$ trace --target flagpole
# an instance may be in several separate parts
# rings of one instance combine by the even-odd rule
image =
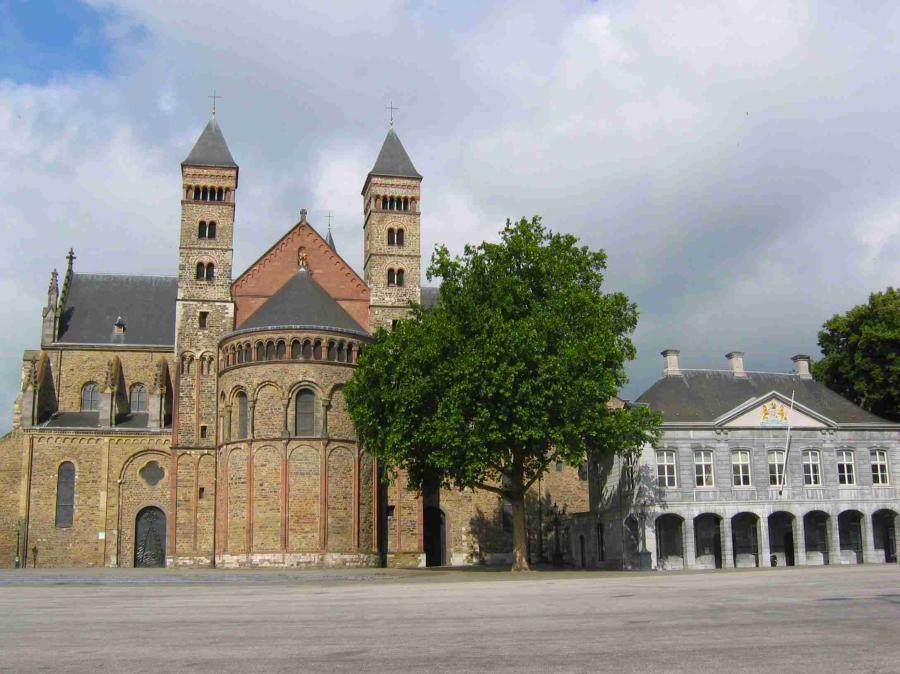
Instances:
[[[786,436],[783,467],[782,466],[781,487],[779,490],[779,496],[783,495],[783,490],[788,477],[787,466],[790,447],[790,437],[792,422],[792,414],[794,403],[794,390],[792,390],[789,413],[788,416],[788,424]]]

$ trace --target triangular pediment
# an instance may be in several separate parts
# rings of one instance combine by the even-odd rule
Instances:
[[[792,408],[790,398],[776,391],[772,391],[766,395],[751,399],[722,415],[715,422],[716,426],[735,428],[765,428],[769,429],[786,428],[790,425],[793,428],[819,428],[836,426],[835,422],[809,408],[794,401]]]
[[[349,314],[362,330],[368,330],[369,289],[361,278],[308,222],[300,221],[232,283],[232,294],[235,304],[235,324],[238,329],[289,281],[296,275],[302,259],[316,283]]]

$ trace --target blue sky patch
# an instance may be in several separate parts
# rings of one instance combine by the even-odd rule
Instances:
[[[71,0],[0,0],[0,79],[10,79],[19,83],[41,84],[57,77],[85,73],[102,73],[107,70],[111,47],[104,25],[106,20],[102,13],[82,3]]]

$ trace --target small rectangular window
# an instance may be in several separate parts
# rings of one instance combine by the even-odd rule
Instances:
[[[773,450],[768,452],[768,463],[770,486],[782,486],[784,481],[784,451],[778,450]]]
[[[837,463],[839,484],[844,485],[855,485],[855,476],[853,456],[853,452],[848,450],[839,450],[837,454]]]
[[[807,486],[817,486],[821,484],[821,476],[820,469],[819,452],[814,450],[807,450],[803,452],[803,462],[804,484]]]
[[[206,425],[201,425],[200,428],[200,435],[201,439],[206,439],[208,435],[208,426]]]
[[[203,487],[199,487],[198,490],[198,499],[203,499],[205,495],[205,488]]]
[[[710,450],[700,450],[694,453],[695,477],[695,487],[710,487],[714,486],[713,464],[713,452]]]
[[[208,325],[209,312],[205,311],[199,311],[199,329],[207,329]]]
[[[732,452],[732,463],[733,485],[737,487],[746,487],[751,485],[750,470],[750,451],[742,450]]]
[[[873,485],[879,486],[888,485],[889,481],[887,457],[887,453],[882,450],[875,450],[870,453],[871,459],[872,479]]]
[[[657,481],[659,487],[677,487],[675,452],[671,450],[657,451]]]
[[[389,520],[394,518],[395,514],[395,506],[393,505],[387,505],[386,510],[386,515]]]

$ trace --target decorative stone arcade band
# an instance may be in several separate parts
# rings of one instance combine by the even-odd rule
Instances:
[[[223,370],[231,367],[255,362],[278,361],[320,361],[349,364],[355,363],[362,348],[361,343],[339,339],[327,339],[312,337],[291,338],[258,340],[254,342],[250,340],[223,346],[220,366]]]

